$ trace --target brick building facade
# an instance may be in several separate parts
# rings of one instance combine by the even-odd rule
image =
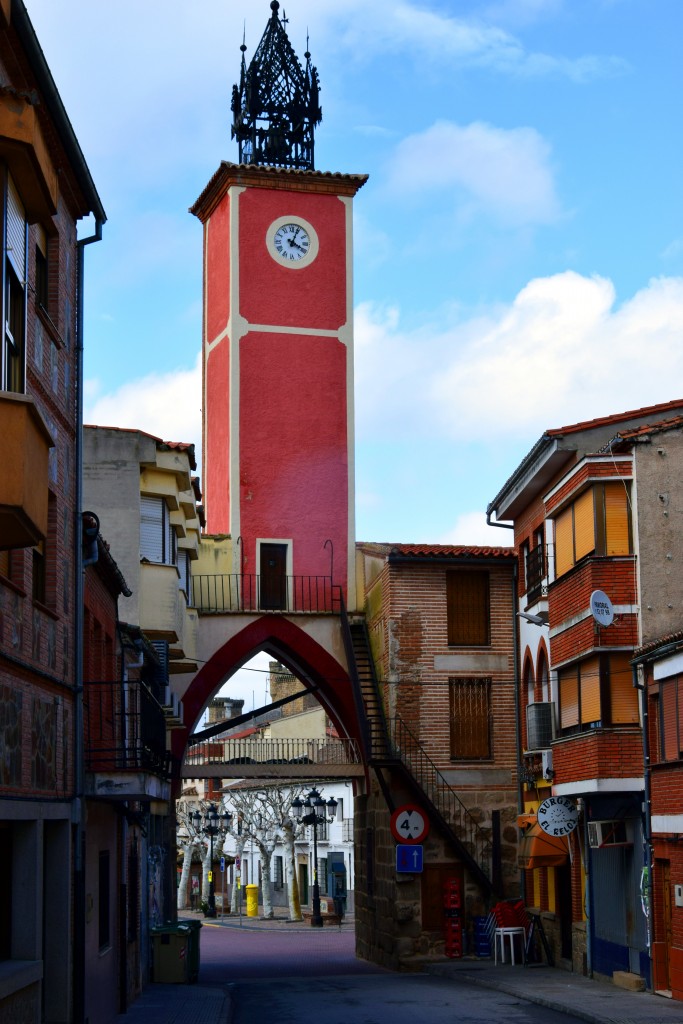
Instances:
[[[520,618],[520,699],[525,708],[522,733],[525,791],[521,827],[530,837],[522,841],[520,863],[526,870],[526,903],[542,912],[557,957],[575,971],[608,977],[622,970],[652,982],[648,918],[645,912],[651,852],[648,819],[644,806],[643,702],[634,683],[632,659],[642,641],[672,631],[680,622],[680,585],[671,565],[679,558],[680,542],[669,521],[668,508],[680,466],[678,438],[682,402],[673,402],[547,431],[491,503],[487,514],[513,528],[519,556],[518,614]],[[580,825],[568,836],[565,862],[546,858],[532,844],[539,804],[550,795],[567,797],[577,805]],[[668,443],[653,441],[664,423],[672,427]]]
[[[69,1020],[82,995],[82,971],[75,967],[79,942],[71,899],[82,878],[81,764],[79,753],[80,547],[79,458],[82,345],[79,284],[83,273],[85,244],[98,239],[105,214],[23,3],[18,0],[0,2],[0,188],[3,213],[2,311],[0,343],[0,431],[6,448],[0,490],[0,750],[0,867],[3,883],[0,899],[0,1016],[9,1019]],[[78,240],[77,221],[93,214],[96,234]]]

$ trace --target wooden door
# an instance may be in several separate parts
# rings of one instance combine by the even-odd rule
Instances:
[[[263,610],[285,610],[287,606],[287,576],[286,572],[287,556],[287,545],[276,543],[262,543],[260,547],[260,588],[259,607]]]

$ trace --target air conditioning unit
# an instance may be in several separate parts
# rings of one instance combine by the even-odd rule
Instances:
[[[632,845],[629,823],[623,819],[588,822],[588,840],[590,848],[599,848]]]
[[[526,709],[527,723],[527,750],[543,750],[550,747],[553,739],[554,731],[554,702],[536,702],[528,705]]]

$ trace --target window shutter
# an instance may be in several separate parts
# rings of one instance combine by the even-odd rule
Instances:
[[[560,514],[555,521],[555,570],[558,577],[567,572],[574,565],[573,550],[573,537],[572,508],[570,507]]]
[[[600,692],[600,661],[598,656],[582,662],[580,666],[581,701],[581,724],[587,724],[602,720]]]
[[[675,760],[679,759],[677,696],[676,680],[667,680],[660,685],[661,742],[662,747],[661,754],[661,761]]]
[[[564,729],[579,725],[578,682],[578,667],[570,667],[558,673],[560,701],[560,728]]]
[[[625,654],[611,654],[609,662],[609,677],[611,712],[611,724],[637,724],[639,720],[639,711],[638,692],[633,686],[632,670],[629,661],[629,656]]]
[[[10,176],[8,174],[7,205],[7,253],[23,288],[26,276],[25,270],[26,260],[26,221],[24,208],[18,193]]]
[[[625,485],[620,482],[609,482],[604,485],[605,515],[606,539],[606,555],[630,554],[628,498]]]
[[[165,504],[163,498],[141,496],[141,520],[140,543],[140,556],[152,562],[163,562],[164,549],[163,538]]]
[[[575,558],[576,562],[595,550],[594,493],[592,487],[589,490],[580,495],[574,503],[574,538]]]
[[[448,644],[454,646],[485,646],[489,644],[489,573],[476,571],[454,571],[446,573],[447,589]]]

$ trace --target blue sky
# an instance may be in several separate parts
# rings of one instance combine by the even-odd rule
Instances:
[[[370,174],[355,203],[357,537],[370,540],[499,544],[509,541],[509,532],[485,527],[485,507],[545,428],[683,396],[683,203],[680,116],[683,4],[673,0],[320,0],[284,3],[291,41],[301,57],[310,32],[310,48],[321,78],[323,122],[316,135],[316,164],[322,170]],[[86,250],[86,333],[87,421],[139,427],[169,439],[200,442],[201,227],[188,210],[222,160],[238,159],[230,134],[230,91],[238,76],[243,28],[250,58],[271,15],[268,0],[120,1],[26,0],[26,4],[108,215],[103,241]]]

